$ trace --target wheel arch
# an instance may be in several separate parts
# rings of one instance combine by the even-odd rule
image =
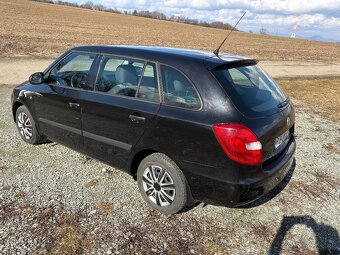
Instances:
[[[128,169],[130,170],[130,174],[132,175],[135,180],[137,176],[137,173],[138,167],[141,161],[146,157],[154,153],[157,153],[158,151],[151,149],[144,149],[142,150],[137,152],[132,158],[130,162],[130,165]]]
[[[20,106],[24,105],[22,102],[18,101],[17,101],[13,104],[12,109],[13,119],[16,124],[16,114],[17,110]]]

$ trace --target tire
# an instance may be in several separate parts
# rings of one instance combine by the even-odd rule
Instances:
[[[41,143],[45,141],[45,138],[39,134],[36,127],[35,122],[32,116],[26,106],[22,105],[17,109],[16,114],[16,125],[18,130],[21,137],[26,143],[33,144],[37,144]]]
[[[167,156],[160,153],[154,153],[143,159],[140,164],[137,171],[137,181],[139,189],[143,198],[148,204],[152,208],[166,215],[176,214],[185,208],[190,200],[191,194],[185,177],[183,173],[176,164],[176,163]]]

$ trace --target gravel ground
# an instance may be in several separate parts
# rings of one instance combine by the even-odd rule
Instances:
[[[13,85],[0,85],[0,254],[192,254],[340,254],[339,230],[340,226],[340,191],[339,187],[340,151],[340,123],[332,122],[309,112],[297,101],[297,124],[296,128],[298,148],[296,154],[296,165],[290,170],[291,175],[274,191],[249,208],[233,209],[201,204],[186,212],[172,216],[163,216],[149,209],[139,194],[136,182],[126,174],[55,143],[33,146],[24,143],[19,136],[11,117],[10,95]]]

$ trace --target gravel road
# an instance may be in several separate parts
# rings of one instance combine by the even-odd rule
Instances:
[[[340,179],[339,175],[340,163],[340,123],[332,122],[309,112],[299,102],[295,102],[297,110],[296,128],[298,148],[296,154],[296,163],[285,180],[277,189],[249,208],[232,209],[201,204],[186,212],[172,216],[163,216],[149,209],[140,196],[136,183],[130,176],[55,143],[33,146],[26,144],[20,139],[11,115],[10,96],[13,85],[0,85],[0,254],[192,254],[340,254],[339,230],[340,226]]]

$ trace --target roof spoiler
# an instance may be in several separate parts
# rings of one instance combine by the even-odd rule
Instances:
[[[240,67],[255,65],[259,62],[258,60],[254,59],[243,59],[239,60],[229,61],[211,68],[208,70],[213,71],[219,71],[221,70],[233,68]]]

